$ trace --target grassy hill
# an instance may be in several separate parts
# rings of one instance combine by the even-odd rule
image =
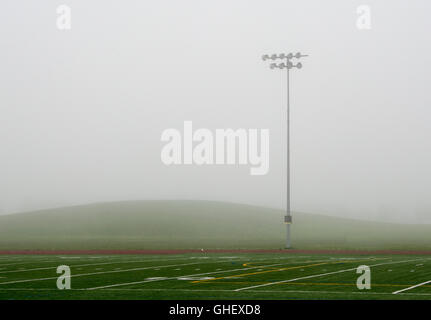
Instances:
[[[284,211],[279,210],[238,204],[204,201],[129,201],[125,202],[103,203],[69,207],[0,216],[0,250],[27,249],[153,249],[239,248],[282,248],[284,243],[285,227],[283,220]],[[401,225],[352,220],[304,213],[294,213],[293,238],[294,247],[298,249],[418,249],[431,250],[431,225]]]

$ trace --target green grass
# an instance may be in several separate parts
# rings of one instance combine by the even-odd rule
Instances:
[[[403,255],[314,255],[279,253],[281,254],[249,254],[239,253],[209,254],[204,252],[197,254],[169,255],[84,255],[80,256],[38,255],[0,255],[0,299],[194,299],[431,299],[431,283],[394,295],[393,292],[427,281],[431,280],[431,256]],[[360,265],[368,265],[371,269],[371,290],[358,290],[356,286],[357,275],[355,269]],[[56,286],[57,277],[56,268],[60,265],[68,265],[71,269],[71,290],[58,290]],[[290,282],[273,283],[292,279],[298,279]],[[239,291],[235,291],[242,288],[250,288]]]
[[[267,249],[276,249],[283,246],[285,234],[285,226],[283,222],[284,211],[279,210],[238,204],[204,201],[129,201],[125,202],[103,203],[54,209],[0,216],[0,250],[99,249],[163,249],[238,248]],[[305,213],[294,213],[293,242],[296,249],[357,249],[366,250],[383,249],[404,250],[408,249],[431,250],[431,225],[402,225],[345,219]]]
[[[0,299],[387,299],[431,299],[431,283],[394,295],[392,292],[431,280],[431,255],[368,255],[276,253],[255,254],[245,253],[208,253],[204,252],[198,254],[154,255],[0,255]],[[177,249],[276,249],[282,247],[285,233],[281,210],[236,204],[201,201],[132,201],[79,206],[0,216],[0,250],[86,250]],[[381,249],[404,250],[431,250],[431,226],[386,224],[337,218],[303,213],[294,213],[293,242],[295,249],[331,249],[370,250]],[[355,268],[363,264],[371,267],[372,290],[357,290]],[[57,277],[56,268],[60,265],[69,265],[72,272],[72,290],[58,290],[56,286]]]

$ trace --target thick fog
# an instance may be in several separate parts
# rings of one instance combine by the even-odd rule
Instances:
[[[291,210],[337,216],[411,223],[431,223],[431,100],[430,96],[431,62],[431,3],[427,1],[345,1],[227,0],[137,1],[76,0],[46,1],[3,0],[0,7],[0,215],[43,208],[109,201],[157,199],[199,199],[235,202],[282,208],[286,206],[286,70],[269,69],[270,61],[261,61],[262,54],[301,52],[310,56],[301,59],[303,69],[290,71],[291,125]],[[248,165],[166,165],[161,161],[162,132],[169,127],[183,131],[184,121],[192,121],[194,129],[269,129],[269,172],[265,175],[250,175]],[[58,28],[60,4],[71,8],[70,30]],[[368,27],[362,29],[358,24],[363,4],[369,7]]]

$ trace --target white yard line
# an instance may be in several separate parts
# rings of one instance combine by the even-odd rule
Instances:
[[[0,267],[7,266],[17,265],[24,264],[29,264],[37,262],[38,263],[44,263],[53,262],[55,261],[47,260],[44,260],[40,261],[31,261],[19,262],[3,264],[0,264]]]
[[[414,285],[410,287],[396,291],[391,294],[398,294],[403,292],[409,290],[419,287],[423,285],[425,285],[429,283],[431,283],[431,280],[425,282],[415,285]]]
[[[178,258],[166,259],[157,259],[145,260],[139,259],[141,260],[122,261],[118,261],[98,263],[92,263],[76,265],[70,265],[71,268],[76,267],[97,266],[101,265],[120,264],[135,263],[139,263],[159,261],[168,261],[189,260],[193,260],[193,257],[176,256]],[[1,271],[0,269],[0,274],[11,273],[19,273],[33,271],[56,269],[59,266],[53,266],[51,267],[45,267],[28,269],[16,270],[9,270]],[[268,258],[266,259],[257,259],[252,261],[272,260],[274,258]],[[236,260],[233,258],[225,261],[223,262],[240,261],[242,260]],[[35,261],[38,262],[50,262],[54,263],[56,261]],[[219,257],[211,257],[211,259],[219,259]],[[65,264],[61,261],[57,261],[63,264]],[[26,263],[32,263],[30,262],[23,262]],[[153,268],[157,268],[156,266]],[[216,261],[219,262],[221,261]]]
[[[219,271],[210,272],[195,274],[183,275],[162,279],[165,280],[171,280],[176,279],[182,277],[192,277],[204,275],[223,273],[230,272],[238,271],[242,271],[260,268],[264,268],[268,267],[284,265],[289,264],[285,262],[286,263],[280,263],[268,265],[263,265],[245,268],[223,270]],[[115,284],[90,288],[86,289],[88,290],[92,290],[103,289],[122,286],[141,284],[145,283],[159,281],[163,281],[161,280],[141,280],[143,281],[138,281],[132,282]],[[334,261],[333,259],[331,260],[315,260],[312,262],[327,262]],[[228,261],[224,261],[222,262],[227,262],[232,261],[230,260]],[[297,263],[305,263],[303,262],[294,262]],[[272,259],[267,259],[270,260]],[[343,261],[345,260],[340,260]]]
[[[54,257],[49,260],[37,260],[39,259],[31,260],[19,260],[13,261],[15,260],[11,259],[10,260],[5,258],[4,261],[8,261],[12,263],[0,264],[0,267],[5,266],[9,266],[21,264],[25,264],[46,263],[55,263],[59,262],[63,264],[68,261],[77,259],[73,256],[69,257],[56,256],[58,257]],[[151,261],[157,261],[184,260],[190,259],[190,257],[186,257],[174,256],[178,258],[173,257],[169,259],[152,259]],[[84,257],[80,257],[81,260],[84,260],[93,261],[94,258],[109,258],[111,257],[101,256],[86,256]],[[123,257],[119,256],[111,256],[118,259],[115,260],[120,263],[120,262]],[[149,261],[151,260],[136,260],[139,261]],[[59,260],[50,260],[54,258],[56,258]],[[154,256],[157,257],[159,256]]]
[[[111,262],[97,263],[92,263],[77,265],[70,265],[69,267],[74,267],[93,266],[103,265],[114,264],[135,263],[145,262],[164,261],[174,261],[183,260],[187,260],[190,258],[176,258],[174,259],[164,259],[142,260],[120,261]],[[57,266],[28,269],[18,270],[12,270],[0,271],[0,274],[9,273],[25,272],[30,271],[47,270],[51,269],[55,269],[60,265],[65,264],[65,262],[63,261],[58,261],[58,265]],[[53,263],[55,262],[51,261],[49,261]]]
[[[96,275],[105,274],[126,272],[146,270],[148,269],[163,268],[182,266],[200,264],[203,262],[201,261],[191,263],[170,265],[154,266],[147,267],[118,270],[98,272],[80,274],[74,275],[69,276],[72,277],[78,277]],[[236,271],[243,270],[248,270],[252,269],[268,267],[281,265],[285,265],[286,263],[280,263],[268,265],[251,267],[248,268],[232,269],[212,272],[197,274],[178,276],[164,279],[166,280],[173,279],[180,277],[195,276]],[[156,281],[162,281],[160,280],[145,280],[141,281],[127,283],[123,283],[105,286],[99,287],[89,288],[86,290],[93,290],[114,287],[137,284]],[[38,281],[51,280],[59,278],[57,277],[49,277],[45,278],[29,279],[0,282],[0,285],[7,284],[22,283]],[[220,263],[238,261],[230,259],[225,261],[221,261],[205,262],[206,263]],[[319,260],[322,261],[330,261],[328,260]],[[270,258],[266,260],[274,260]],[[315,260],[312,262],[320,262]],[[344,262],[344,260],[340,260],[340,262]],[[26,270],[18,270],[22,272]],[[299,261],[294,263],[300,263]]]
[[[267,265],[263,266],[244,268],[230,269],[219,271],[209,272],[205,273],[193,274],[185,275],[181,275],[173,277],[169,277],[164,279],[154,280],[145,280],[132,282],[115,284],[90,288],[87,288],[87,290],[92,290],[103,289],[122,286],[133,285],[151,282],[166,280],[170,280],[185,277],[191,277],[205,275],[221,273],[248,270],[257,268],[268,267],[274,266],[283,265],[282,263],[278,263],[278,264]]]
[[[39,260],[29,261],[17,260],[11,263],[0,264],[0,268],[4,266],[10,266],[23,264],[46,263],[54,263],[61,262],[61,260]],[[162,259],[154,259],[150,261],[169,261],[182,260],[195,259],[199,257],[194,256],[190,257],[186,257],[177,255],[174,256],[178,258]],[[0,273],[11,272],[20,272],[41,270],[45,270],[50,269],[56,267],[46,267],[42,268],[38,268],[32,269],[20,270],[0,271]],[[284,260],[288,260],[296,258],[304,258],[301,256],[292,256],[288,257],[279,258],[277,259]],[[258,261],[277,260],[273,258],[262,258],[260,259],[253,259],[253,261]],[[87,256],[82,260],[90,260],[94,256]],[[222,259],[221,257],[213,256],[208,259]],[[120,261],[116,262],[108,262],[104,264],[119,263],[124,263]],[[57,258],[62,259],[64,258],[63,262],[69,259],[65,258],[61,256]],[[236,261],[237,258],[231,257],[232,261]],[[100,256],[100,258],[107,258],[104,256]],[[8,259],[4,258],[5,261],[8,261]],[[70,258],[74,259],[72,255]],[[142,260],[144,262],[149,260]],[[117,257],[116,255],[111,257]],[[137,260],[137,262],[141,261],[141,260]],[[86,266],[84,265],[78,265],[81,266]],[[225,257],[224,259],[229,259]],[[244,257],[241,258],[244,259]],[[14,260],[9,260],[10,261]]]
[[[10,257],[0,257],[0,261],[22,261],[21,259]]]
[[[318,277],[335,274],[350,271],[356,270],[358,268],[354,267],[356,268],[352,268],[340,270],[332,272],[325,273],[307,276],[291,279],[280,281],[263,284],[253,286],[245,287],[233,290],[234,291],[239,291],[253,289],[255,288],[268,286],[276,284],[291,282],[299,280],[308,279]],[[384,265],[402,263],[404,263],[416,261],[421,261],[425,259],[413,259],[415,260],[410,260],[391,262],[381,263],[368,266],[371,267]]]
[[[146,270],[148,269],[163,268],[182,266],[189,265],[201,264],[203,262],[197,262],[183,264],[167,265],[158,266],[154,266],[138,268],[127,269],[121,270],[116,270],[100,272],[87,273],[83,274],[71,275],[70,278],[74,277],[78,277],[96,275],[104,274],[117,273]],[[8,284],[21,283],[39,281],[56,279],[59,277],[49,277],[47,278],[29,279],[4,282],[0,282],[0,285]],[[208,263],[220,263],[220,261],[216,261],[214,262],[205,262]],[[228,261],[223,261],[226,262],[230,262],[230,260]]]

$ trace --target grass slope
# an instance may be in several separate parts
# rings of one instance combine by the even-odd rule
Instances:
[[[280,210],[238,204],[204,201],[127,201],[86,205],[37,211],[4,216],[0,216],[0,250],[27,249],[153,249],[237,248],[282,248],[286,229],[283,220],[284,213]],[[401,225],[352,220],[304,213],[294,213],[293,242],[296,249],[420,249],[427,250],[431,249],[431,225]]]

